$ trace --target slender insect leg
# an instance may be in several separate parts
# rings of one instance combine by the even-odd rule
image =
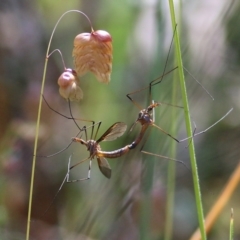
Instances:
[[[171,42],[168,52],[164,67],[163,74],[159,77],[150,82],[148,87],[143,88],[127,94],[128,95],[126,95],[129,100],[133,102],[133,104],[139,108],[140,110],[143,109],[140,105],[131,98],[130,95],[132,95],[136,93],[140,92],[146,89],[149,89],[149,101],[151,101],[151,94],[152,86],[157,85],[155,84],[161,83],[161,80],[162,82],[164,76],[165,76],[171,72],[178,68],[179,67],[176,67],[171,70],[167,72],[166,71],[167,66],[170,55],[171,50],[173,43],[174,37],[176,30],[177,26],[176,24],[174,31]]]
[[[170,160],[181,163],[182,164],[189,170],[190,170],[189,168],[183,161],[168,157],[162,155],[156,154],[143,150],[145,144],[150,134],[150,130],[148,133],[148,134],[145,139],[144,143],[141,148],[140,151],[141,152],[145,154],[151,155],[154,156],[168,160]]]
[[[44,212],[42,216],[44,216],[51,207],[56,199],[57,197],[57,196],[61,190],[65,182],[68,183],[79,181],[87,180],[90,179],[91,162],[91,159],[90,162],[88,174],[88,178],[76,180],[69,181],[70,170],[74,167],[78,165],[79,164],[81,163],[79,163],[77,164],[72,167],[70,167],[70,165],[72,154],[71,154],[69,158],[68,166],[68,170],[66,175],[63,180],[58,190],[50,204]],[[82,162],[88,159],[88,158],[82,161],[80,162]]]
[[[174,137],[170,134],[165,131],[161,128],[155,124],[150,125],[154,127],[155,127],[161,131],[165,134],[172,138],[173,139],[177,142],[179,143],[180,141]],[[186,140],[185,138],[184,140]]]
[[[68,98],[68,103],[70,115],[70,117],[63,114],[57,111],[50,106],[50,104],[49,104],[43,94],[42,96],[44,101],[50,110],[51,110],[61,116],[67,119],[72,120],[73,120],[75,124],[79,130],[82,130],[78,124],[77,124],[76,120],[81,121],[87,122],[91,122],[93,126],[95,123],[95,121],[86,119],[77,118],[73,117],[71,106],[71,103]]]
[[[66,150],[72,145],[73,141],[71,141],[66,147],[59,151],[53,154],[47,155],[43,156],[45,155],[36,155],[36,157],[38,157],[49,158],[59,154],[65,151]],[[77,137],[79,134],[78,132]]]
[[[224,119],[224,118],[228,116],[233,109],[232,107],[226,114],[213,124],[204,130],[197,133],[196,133],[194,129],[193,134],[193,135],[189,137],[185,138],[181,140],[179,140],[174,137],[170,134],[165,131],[161,128],[155,124],[154,123],[150,126],[156,127],[157,128],[165,134],[172,138],[173,139],[177,142],[179,143],[182,142],[186,141],[186,140],[194,138],[196,136],[206,132],[213,127],[218,123]]]
[[[84,126],[83,125],[82,131],[84,131],[85,135],[85,139],[87,140],[88,139],[87,132],[87,128],[90,128],[91,126],[91,135],[90,139],[94,139],[93,138],[94,129],[95,125],[99,125],[97,126],[97,130],[94,137],[95,140],[97,135],[102,122],[101,121],[96,123],[95,123],[92,125],[88,127]]]
[[[174,29],[173,35],[171,41],[167,56],[165,63],[163,72],[162,76],[159,81],[155,81],[159,79],[159,78],[150,82],[149,87],[149,95],[151,98],[151,90],[152,86],[157,85],[155,84],[161,83],[162,79],[163,81],[163,76],[165,75],[168,62],[170,55],[171,49],[173,44],[174,36],[177,28],[177,24]]]
[[[206,132],[217,124],[229,115],[233,109],[232,107],[226,114],[213,124],[204,130],[197,133],[194,133],[194,135],[183,139],[181,140],[178,141],[181,142],[182,142],[186,140],[194,137],[201,134]]]
[[[66,177],[66,183],[73,183],[75,182],[89,180],[90,178],[91,172],[91,168],[92,160],[90,157],[76,164],[71,167],[70,166],[71,157],[70,159],[69,157],[68,170]],[[89,159],[90,158],[89,166],[88,175],[86,178],[71,180],[69,180],[70,172],[71,168],[72,169],[84,161]]]
[[[173,161],[183,164],[189,171],[190,169],[189,168],[183,161],[168,157],[162,155],[156,154],[142,150],[141,151],[142,153],[158,157],[164,159]]]
[[[95,132],[94,140],[96,140],[97,135],[102,122],[99,122],[96,133]],[[92,136],[91,134],[91,138],[92,140]]]

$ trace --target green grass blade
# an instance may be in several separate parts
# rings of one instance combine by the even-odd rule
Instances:
[[[204,240],[206,239],[206,235],[204,225],[204,220],[202,204],[201,197],[199,181],[197,168],[195,152],[194,145],[194,139],[189,139],[189,152],[192,170],[193,179],[195,196],[197,209],[199,226],[202,238]],[[192,129],[189,108],[187,94],[184,75],[183,68],[181,53],[180,46],[180,41],[178,33],[178,29],[176,29],[174,40],[175,44],[175,52],[178,64],[179,77],[182,95],[182,99],[184,108],[185,123],[186,125],[187,134],[189,137],[192,136]],[[173,29],[175,28],[176,24],[175,16],[174,5],[172,0],[169,0],[170,11]]]

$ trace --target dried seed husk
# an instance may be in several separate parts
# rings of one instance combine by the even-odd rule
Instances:
[[[65,69],[65,70],[61,75],[58,80],[59,90],[59,92],[62,97],[71,101],[76,101],[76,102],[80,101],[83,97],[83,93],[79,85],[80,82],[77,76],[77,74],[75,70],[69,69]]]
[[[90,71],[95,75],[99,82],[105,83],[109,83],[111,74],[112,66],[112,40],[111,35],[107,32],[103,30],[97,30],[90,33],[82,33],[76,36],[74,40],[74,45],[73,52],[74,62],[77,74],[80,76],[84,75],[86,72]]]

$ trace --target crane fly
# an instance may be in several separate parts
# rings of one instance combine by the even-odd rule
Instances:
[[[142,109],[142,107],[130,96],[145,90],[149,89],[149,100],[151,97],[151,93],[152,87],[156,85],[161,83],[164,77],[169,74],[176,70],[179,67],[177,66],[172,69],[167,71],[167,65],[169,60],[171,48],[172,48],[174,37],[176,31],[177,25],[176,25],[174,29],[174,31],[170,45],[167,56],[164,66],[162,75],[159,77],[151,81],[148,86],[134,91],[127,94],[126,96],[138,109]],[[179,140],[178,140],[155,124],[154,125],[154,120],[150,125],[155,127],[179,143],[192,138],[203,133],[204,133],[221,121],[227,116],[228,116],[233,109],[232,107],[226,114],[210,126],[204,130],[200,131],[201,132],[196,133],[196,126],[194,121],[195,128],[192,134],[192,136],[184,138],[185,139]],[[183,65],[184,70],[197,82],[210,97],[213,101],[214,100],[213,96],[208,92],[208,90],[193,76]],[[184,108],[181,106],[173,105],[171,104],[162,102],[161,104],[163,104],[179,108]],[[149,152],[143,151],[141,149],[141,152],[154,155],[157,156],[157,155]],[[160,103],[154,106],[155,107],[159,105],[160,105]],[[163,156],[159,155],[158,156],[162,157]]]
[[[158,103],[153,103],[145,109],[141,110],[135,123],[139,122],[141,124],[141,128],[140,132],[133,142],[119,149],[111,151],[102,151],[100,146],[100,142],[105,141],[111,141],[123,135],[127,128],[126,124],[122,122],[117,122],[110,127],[97,141],[91,140],[86,141],[80,138],[75,137],[71,139],[74,142],[78,142],[86,146],[87,150],[89,151],[90,155],[89,157],[81,161],[70,167],[68,165],[68,172],[63,182],[74,182],[86,180],[90,179],[90,176],[92,159],[97,158],[98,165],[100,170],[105,177],[110,178],[111,176],[111,168],[106,158],[117,158],[127,153],[131,150],[135,148],[140,143],[143,138],[145,133],[149,126],[153,126],[157,128],[167,134],[175,140],[178,141],[177,139],[172,136],[156,125],[155,125],[151,115],[152,110],[160,104]],[[85,178],[74,180],[69,181],[69,176],[70,170],[74,168],[78,165],[90,159],[88,175],[87,178]],[[172,160],[183,163],[186,166],[183,162],[178,160],[162,156],[162,157],[167,159]],[[69,162],[70,165],[70,159]]]
[[[105,177],[110,178],[111,176],[111,168],[108,162],[105,158],[105,157],[109,158],[113,158],[118,157],[113,154],[107,154],[108,152],[101,151],[100,142],[105,141],[112,141],[121,136],[126,132],[127,126],[125,123],[121,122],[117,122],[111,126],[97,141],[91,139],[86,141],[80,138],[75,137],[71,139],[74,142],[78,142],[86,146],[86,147],[90,154],[91,155],[87,158],[74,165],[69,169],[71,169],[75,167],[81,163],[89,159],[90,159],[89,170],[88,177],[80,180],[85,180],[90,178],[91,163],[95,156],[97,159],[98,165],[100,170]]]

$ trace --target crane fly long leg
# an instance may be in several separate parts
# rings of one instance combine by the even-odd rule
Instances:
[[[56,199],[57,196],[61,190],[65,182],[68,183],[80,181],[86,180],[90,179],[91,163],[91,159],[90,162],[89,166],[88,177],[86,178],[77,180],[73,180],[69,181],[70,170],[75,166],[76,166],[82,162],[88,159],[90,158],[88,158],[83,160],[79,163],[71,167],[70,166],[71,159],[72,155],[70,155],[68,165],[68,169],[67,173],[58,190],[53,199],[48,207],[44,212],[42,216],[44,216],[53,204]]]
[[[91,122],[93,126],[94,124],[95,126],[95,121],[91,120],[78,118],[74,118],[72,112],[71,108],[71,104],[68,98],[68,102],[70,114],[71,117],[69,117],[59,112],[52,108],[48,102],[47,101],[43,94],[42,93],[42,97],[44,101],[50,110],[51,110],[61,116],[67,119],[72,120],[73,120],[75,124],[79,130],[82,130],[77,123],[76,120],[87,122]]]
[[[231,108],[226,114],[213,124],[204,130],[197,133],[194,133],[193,136],[188,137],[181,140],[178,141],[181,142],[182,142],[186,140],[194,137],[201,134],[206,132],[217,124],[230,114],[232,112],[233,108]]]
[[[174,137],[170,134],[165,131],[161,128],[155,124],[154,123],[150,125],[153,126],[160,130],[161,131],[165,134],[172,138],[173,139],[177,142],[179,143],[180,141]]]
[[[83,140],[81,138],[77,138],[78,135],[83,131],[85,132],[85,135],[87,135],[86,130],[91,127],[91,128],[94,126],[87,126],[89,127],[84,126],[82,129],[82,130],[80,130],[76,136],[72,138],[71,142],[64,148],[61,150],[53,154],[49,155],[37,155],[37,157],[49,158],[59,154],[63,152],[69,148],[75,140],[75,142],[81,142],[75,139],[79,139]],[[101,124],[101,122],[96,122],[98,123],[94,123],[94,125],[98,124],[99,127]]]
[[[91,131],[91,137],[89,138],[93,139],[94,128],[96,124],[97,126],[98,124],[97,130],[94,137],[95,140],[97,135],[102,122],[101,121],[96,123],[95,123],[91,126],[87,127],[85,126],[84,125],[83,130],[85,133],[85,137],[86,141],[88,138],[86,129],[91,127],[92,128]]]
[[[96,139],[98,132],[100,128],[102,122],[99,122],[96,133],[95,134],[94,139]],[[91,140],[93,136],[93,130],[95,129],[92,129]]]
[[[37,155],[36,157],[50,158],[63,152],[66,150],[72,145],[73,141],[71,141],[66,147],[59,151],[53,154],[47,155],[46,156],[42,155]]]
[[[86,158],[75,164],[70,167],[69,168],[69,172],[71,170],[80,164],[90,159],[91,159],[91,155],[90,157]]]
[[[151,82],[148,86],[137,90],[127,94],[128,95],[126,95],[128,99],[132,102],[133,102],[133,103],[139,110],[143,109],[143,107],[139,105],[136,101],[135,101],[129,96],[137,93],[138,93],[142,91],[150,88],[150,85],[153,86],[160,82],[158,82],[151,85],[151,83],[156,81],[160,79],[164,79],[162,78],[167,75],[177,69],[179,67],[174,67],[174,68],[165,73],[159,77],[155,79],[152,81]]]
[[[142,153],[158,157],[168,160],[174,161],[182,164],[189,170],[191,170],[189,168],[183,161],[168,157],[162,155],[156,154],[142,150],[141,151]]]
[[[179,67],[176,67],[171,70],[167,72],[166,71],[167,66],[171,50],[173,43],[174,37],[176,30],[177,26],[176,24],[174,31],[171,41],[169,49],[165,63],[164,67],[163,74],[159,77],[150,82],[148,87],[143,88],[138,90],[134,92],[132,92],[126,95],[130,101],[132,101],[134,105],[138,107],[140,111],[142,109],[144,109],[129,96],[131,95],[140,92],[146,89],[149,89],[149,97],[151,101],[151,90],[152,86],[153,86],[159,83],[164,79],[162,78],[171,72],[178,68]],[[160,81],[157,81],[158,80]]]
[[[72,139],[71,141],[66,147],[55,153],[48,155],[36,155],[36,157],[50,158],[63,152],[66,150],[72,145],[73,141]],[[82,131],[81,129],[75,137],[76,139],[77,137],[81,132]]]
[[[57,196],[61,190],[63,186],[67,179],[67,173],[65,177],[64,178],[64,179],[55,195],[54,196],[53,200],[51,202],[47,208],[42,215],[42,216],[46,216],[45,215],[51,207],[55,201],[57,197]]]
[[[163,79],[163,77],[165,73],[167,66],[170,55],[171,50],[173,43],[174,37],[177,27],[177,25],[175,25],[174,31],[172,37],[169,49],[165,63],[163,72],[162,76],[159,81],[155,83],[156,80],[153,80],[149,85],[149,90],[151,95],[151,88],[152,86],[158,84],[159,82],[160,84]]]
[[[91,157],[89,157],[85,159],[74,165],[70,167],[70,163],[71,159],[69,159],[68,167],[68,171],[66,177],[67,175],[66,182],[67,183],[72,183],[82,181],[89,180],[91,176],[91,167],[92,161]],[[72,169],[81,163],[87,160],[90,159],[89,164],[88,174],[86,178],[71,180],[69,180],[70,174],[70,170]]]
[[[195,78],[183,65],[183,69],[197,82],[209,96],[213,101],[214,99],[213,97],[209,92],[196,78]]]

